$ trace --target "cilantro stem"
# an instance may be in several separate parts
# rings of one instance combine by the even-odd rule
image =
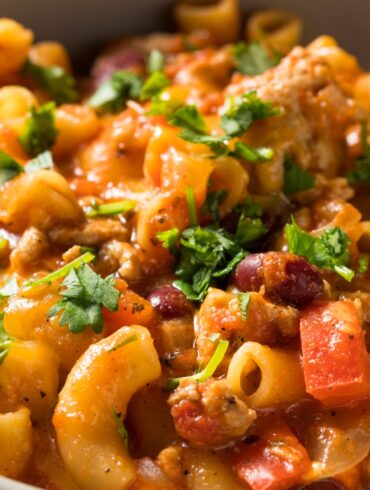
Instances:
[[[185,377],[175,378],[170,378],[167,382],[166,386],[166,390],[171,391],[179,385],[181,380],[185,380],[194,381],[200,383],[204,382],[211,377],[212,377],[218,367],[221,363],[224,357],[229,346],[229,341],[225,340],[220,340],[215,351],[212,356],[206,367],[201,371],[193,375]]]
[[[57,280],[66,276],[71,270],[79,267],[83,263],[87,263],[92,261],[95,257],[95,255],[89,252],[87,252],[59,269],[38,280],[28,282],[24,285],[30,288],[36,286],[53,282]]]
[[[194,192],[193,188],[191,186],[187,186],[186,189],[186,195],[188,210],[190,222],[191,226],[197,226],[198,222],[196,210],[196,206]]]
[[[134,334],[125,339],[117,345],[108,350],[108,352],[113,352],[118,350],[124,346],[129,344],[138,340],[138,335]]]
[[[94,206],[85,213],[87,217],[104,216],[108,215],[112,215],[123,214],[133,210],[137,204],[136,201],[130,200],[123,200],[120,201],[99,205]]]

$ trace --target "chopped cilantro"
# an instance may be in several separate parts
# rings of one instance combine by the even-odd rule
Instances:
[[[117,70],[112,75],[110,79],[102,83],[88,101],[89,106],[103,113],[108,112],[118,112],[124,108],[128,100],[133,99],[139,99],[143,85],[142,78],[132,72],[123,70]]]
[[[237,98],[233,97],[229,97],[227,101],[227,108],[221,118],[221,125],[227,135],[232,136],[242,136],[252,125],[256,121],[281,114],[280,108],[274,108],[271,102],[260,99],[256,91],[251,91]]]
[[[38,108],[32,107],[30,116],[27,120],[24,128],[19,137],[19,139],[24,149],[28,155],[36,156],[45,151],[52,146],[56,139],[58,132],[55,125],[55,102],[49,102]]]
[[[78,94],[75,88],[76,84],[76,80],[62,68],[57,66],[49,67],[45,67],[35,64],[28,60],[23,67],[24,74],[32,78],[43,88],[47,90],[58,104],[65,103],[71,103],[76,101],[78,97]]]
[[[5,315],[3,311],[1,314],[0,312],[0,365],[2,364],[9,352],[9,350],[15,339],[7,334],[4,327],[4,317]]]
[[[271,160],[274,154],[273,150],[271,148],[263,147],[252,147],[241,141],[236,142],[234,152],[231,153],[232,155],[252,163],[259,162],[267,161]]]
[[[52,155],[50,151],[45,151],[26,163],[25,167],[24,165],[24,170],[28,173],[39,170],[46,169],[52,169],[53,167],[53,160]]]
[[[186,191],[186,197],[189,216],[189,218],[191,226],[196,226],[198,223],[196,205],[193,187],[187,186]]]
[[[62,284],[63,289],[60,293],[63,298],[50,309],[48,313],[48,317],[54,316],[61,311],[63,311],[59,321],[61,326],[68,325],[70,331],[74,333],[79,333],[85,330],[87,326],[91,326],[94,332],[99,333],[103,330],[103,321],[102,308],[103,306],[110,311],[117,311],[120,292],[114,287],[115,283],[114,277],[110,276],[104,279],[93,271],[86,263],[82,263],[78,268],[73,268],[64,280]]]
[[[112,410],[112,415],[115,422],[116,422],[117,428],[118,433],[122,440],[125,447],[128,448],[129,438],[127,430],[121,418],[120,414],[117,413],[113,407]]]
[[[151,50],[148,56],[147,66],[147,70],[149,73],[153,73],[157,71],[162,71],[164,67],[165,63],[165,57],[163,53],[158,49],[155,49]]]
[[[162,232],[158,232],[156,236],[162,243],[163,247],[167,248],[174,256],[176,254],[176,250],[177,242],[179,238],[180,234],[180,232],[177,228],[173,228]]]
[[[136,201],[130,200],[123,200],[99,205],[94,203],[85,213],[87,217],[104,216],[111,215],[124,214],[134,210],[136,206]]]
[[[368,122],[364,120],[361,124],[361,142],[362,146],[363,156],[356,160],[356,169],[348,173],[347,178],[350,183],[370,182],[370,147],[368,143]]]
[[[121,342],[116,346],[111,348],[108,352],[114,352],[129,344],[138,340],[139,339],[138,335],[134,334],[130,336],[129,336]]]
[[[7,181],[12,179],[21,173],[24,172],[24,168],[14,159],[9,155],[0,149],[0,185],[3,185]]]
[[[322,269],[332,270],[349,282],[353,279],[354,273],[351,269],[347,267],[350,261],[350,254],[348,248],[350,241],[348,236],[340,227],[328,228],[319,236],[312,235],[306,232],[299,227],[292,217],[292,223],[285,226],[285,232],[288,244],[289,252],[305,257],[313,264]]]
[[[55,271],[40,279],[26,283],[26,287],[32,287],[37,286],[42,284],[46,284],[54,282],[59,279],[64,277],[68,274],[75,268],[81,267],[81,264],[91,262],[95,257],[91,252],[87,252],[82,255],[74,260],[70,262],[61,268]]]
[[[193,381],[193,382],[202,383],[212,377],[223,360],[229,346],[229,342],[226,340],[220,340],[213,354],[206,367],[202,370],[193,375],[180,378],[170,378],[167,382],[166,386],[166,390],[171,391],[178,387],[182,380]]]
[[[204,120],[195,105],[190,105],[188,106],[183,106],[179,108],[167,118],[169,124],[178,127],[192,131],[196,133],[206,135],[207,131],[206,126]]]
[[[248,314],[250,303],[251,297],[251,293],[249,292],[245,292],[247,293],[242,293],[238,294],[238,301],[242,319],[244,321],[246,321]]]
[[[240,216],[236,232],[236,238],[242,247],[246,247],[254,242],[266,234],[268,230],[261,219],[263,213],[261,205],[255,202],[252,198],[248,197],[244,202],[236,207],[236,212],[240,212]]]
[[[284,163],[284,179],[283,190],[286,195],[290,195],[307,190],[314,187],[315,183],[315,177],[311,174],[297,165],[290,157],[286,157]]]
[[[141,100],[145,101],[153,98],[157,96],[166,88],[170,85],[170,81],[164,73],[160,71],[154,71],[145,82],[142,88],[141,93]]]
[[[358,261],[358,272],[363,274],[367,272],[369,267],[369,256],[364,254],[361,254]]]
[[[248,43],[240,42],[233,46],[233,56],[236,69],[245,75],[252,76],[260,75],[270,68],[271,68],[279,64],[281,57],[276,54],[270,55],[264,47],[260,43],[254,42]]]
[[[207,193],[206,199],[201,209],[201,213],[205,216],[209,212],[214,222],[219,221],[219,206],[224,202],[228,195],[228,192],[225,188],[220,190],[214,191]]]
[[[229,149],[226,143],[228,142],[229,138],[226,136],[216,136],[203,134],[199,134],[189,129],[185,129],[178,135],[183,139],[189,142],[197,144],[202,144],[208,146],[214,154],[218,157],[229,153]]]

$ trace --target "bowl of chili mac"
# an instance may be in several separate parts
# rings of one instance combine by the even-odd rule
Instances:
[[[370,488],[370,142],[369,134],[370,80],[363,52],[349,53],[331,34],[303,38],[305,19],[285,5],[243,10],[236,0],[173,2],[172,32],[157,31],[129,36],[137,20],[117,37],[113,27],[85,71],[56,34],[54,41],[41,41],[23,18],[0,17],[0,489],[101,490],[366,490]],[[97,30],[85,37],[82,28],[80,48],[102,35]],[[70,51],[78,55],[72,30]],[[153,4],[153,19],[163,5]]]

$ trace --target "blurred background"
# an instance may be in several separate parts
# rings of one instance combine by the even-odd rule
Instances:
[[[127,34],[139,34],[161,30],[175,30],[175,25],[170,14],[175,0],[0,0],[0,15],[14,18],[34,30],[38,40],[58,40],[65,44],[75,56],[81,56],[108,39]],[[304,18],[305,31],[304,36],[306,42],[320,34],[330,34],[337,38],[341,46],[357,55],[364,66],[370,68],[369,40],[370,0],[240,0],[245,16],[253,10],[268,7],[275,7],[289,10],[300,15]]]

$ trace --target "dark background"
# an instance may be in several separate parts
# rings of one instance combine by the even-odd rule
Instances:
[[[162,29],[173,30],[175,26],[170,22],[173,0],[0,0],[0,16],[12,17],[34,30],[39,40],[58,40],[64,43],[73,54],[78,56],[107,39],[124,34],[140,34]],[[321,34],[329,34],[335,36],[343,47],[358,56],[365,67],[370,68],[370,0],[240,0],[245,14],[253,10],[271,6],[286,9],[299,14],[305,19],[305,42]]]

